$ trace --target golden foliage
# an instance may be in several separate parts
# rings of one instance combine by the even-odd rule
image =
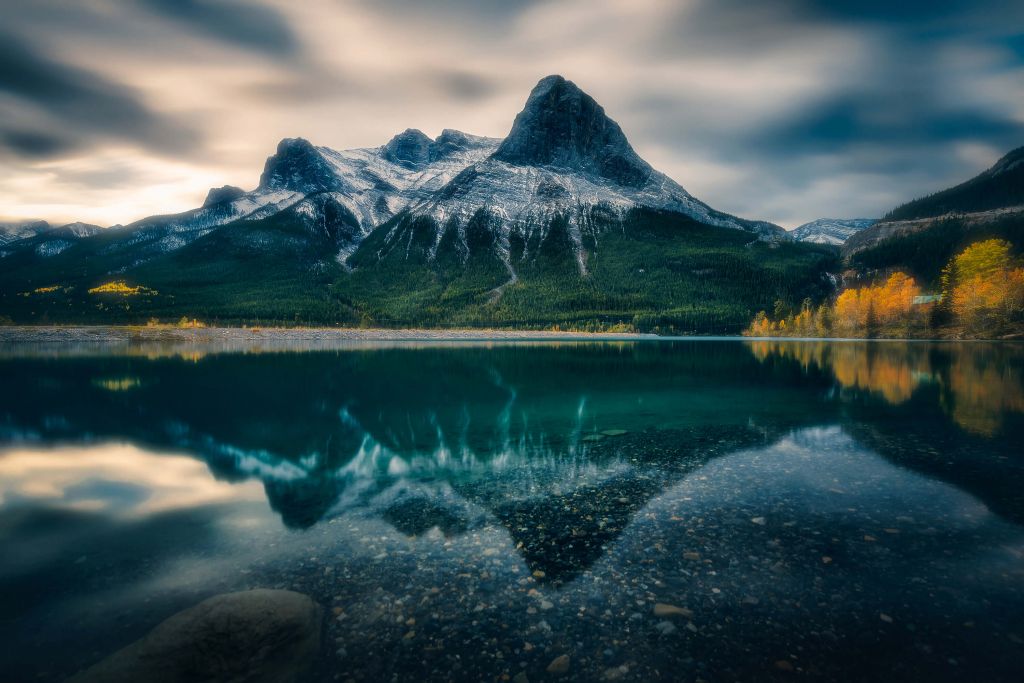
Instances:
[[[1008,412],[1024,412],[1024,379],[1017,366],[1008,363],[978,362],[977,356],[961,348],[955,355],[949,371],[949,384],[952,396],[951,414],[955,422],[966,430],[988,436],[995,434],[1002,425],[1002,416]]]
[[[799,313],[786,317],[774,322],[763,311],[759,313],[744,334],[764,337],[777,336],[824,337],[836,332],[843,336],[854,337],[872,336],[879,332],[891,332],[895,337],[903,334],[901,328],[921,317],[912,315],[915,297],[920,296],[920,289],[913,278],[901,272],[893,273],[882,285],[847,289],[838,296],[833,306],[823,305],[813,310],[810,301],[805,301]]]
[[[969,329],[989,325],[997,325],[1020,315],[1024,310],[1024,269],[1016,268],[973,275],[967,279],[959,281],[953,288],[950,304],[952,310]]]
[[[1008,241],[997,239],[990,239],[970,245],[952,259],[943,270],[944,290],[947,295],[951,293],[950,288],[978,277],[987,278],[1009,270],[1013,264],[1011,254],[1012,246]]]
[[[118,378],[106,378],[93,380],[93,385],[112,392],[121,392],[130,390],[141,386],[141,380],[136,377],[122,377]]]
[[[764,311],[759,312],[744,334],[748,336],[825,337],[833,334],[845,337],[895,337],[932,336],[935,332],[930,314],[936,302],[919,299],[922,291],[912,276],[896,271],[882,284],[846,289],[839,294],[831,306],[823,305],[813,312],[807,300],[798,314],[781,316],[785,308],[780,302],[776,307],[777,321],[771,320]],[[942,280],[943,292],[940,311],[952,324],[946,333],[956,336],[989,337],[1024,328],[1024,270],[1012,256],[1012,245],[1005,240],[991,239],[973,244],[952,258],[943,271]]]
[[[131,286],[121,279],[120,281],[111,281],[89,289],[88,293],[93,295],[100,294],[111,294],[123,296],[134,296],[142,294],[151,295],[157,294],[156,291],[140,285],[136,286]]]

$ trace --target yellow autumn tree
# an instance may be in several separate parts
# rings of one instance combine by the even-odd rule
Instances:
[[[860,289],[848,289],[841,293],[836,300],[834,318],[835,324],[839,329],[847,332],[862,327],[866,318],[866,309],[862,306]]]
[[[948,296],[952,294],[954,288],[967,282],[976,277],[989,277],[997,273],[1005,272],[1011,269],[1013,262],[1011,254],[1013,246],[1005,240],[997,239],[990,239],[973,244],[954,257],[944,269],[942,276],[944,294]]]
[[[920,289],[913,278],[901,272],[895,272],[882,287],[869,288],[873,299],[873,308],[879,324],[884,325],[897,324],[907,320],[913,305],[914,298],[920,294]]]
[[[848,289],[839,294],[833,306],[823,305],[813,309],[811,300],[805,300],[799,313],[773,322],[764,312],[759,313],[746,332],[749,336],[827,336],[835,332],[841,335],[857,337],[879,334],[904,335],[912,323],[920,323],[921,316],[915,314],[914,300],[921,292],[913,277],[901,272],[895,272],[883,284]]]
[[[1024,269],[1018,267],[1012,254],[1012,245],[1005,240],[991,239],[970,246],[953,258],[943,271],[943,286],[951,310],[967,334],[982,334],[1005,327],[1009,323],[1020,319],[1024,311]]]

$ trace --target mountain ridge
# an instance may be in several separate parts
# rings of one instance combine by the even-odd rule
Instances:
[[[568,212],[573,226],[573,249],[581,250],[579,234],[591,208],[605,209],[620,216],[633,207],[678,212],[705,224],[748,230],[768,239],[787,239],[783,230],[768,222],[743,220],[710,208],[637,156],[618,124],[606,116],[604,109],[572,82],[556,75],[544,78],[535,86],[505,139],[485,138],[446,128],[435,140],[415,128],[399,133],[381,147],[344,150],[318,146],[303,138],[284,138],[266,162],[256,189],[247,192],[231,186],[212,188],[201,206],[180,213],[145,217],[122,228],[144,258],[178,249],[221,225],[246,220],[260,220],[294,207],[314,224],[325,219],[312,196],[327,192],[358,226],[349,243],[339,246],[339,259],[345,261],[371,231],[406,211],[412,216],[426,216],[437,223],[434,242],[439,244],[445,224],[454,218],[464,224],[480,211],[492,213],[491,225],[504,231],[497,243],[507,246],[508,232],[515,224],[529,232]]]
[[[1013,206],[1024,206],[1024,145],[1007,153],[990,167],[965,182],[912,201],[895,208],[883,217],[882,222],[887,222],[933,218],[953,213],[978,213]]]
[[[793,243],[783,228],[767,222],[741,219],[712,208],[642,160],[604,109],[569,80],[553,76],[540,81],[504,139],[486,138],[447,128],[435,138],[408,128],[378,147],[336,150],[299,138],[284,138],[266,161],[257,188],[246,192],[230,186],[211,188],[202,206],[184,212],[150,217],[89,236],[69,236],[50,251],[29,240],[5,247],[0,275],[0,314],[17,320],[74,319],[94,321],[200,317],[216,320],[305,320],[388,326],[438,325],[613,328],[618,325],[644,330],[738,332],[756,310],[784,301],[822,296],[833,284],[826,272],[835,254]],[[125,282],[125,296],[93,294],[110,282]]]

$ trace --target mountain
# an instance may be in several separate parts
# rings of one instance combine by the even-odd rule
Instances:
[[[874,225],[851,236],[842,246],[842,255],[849,266],[862,271],[879,271],[901,269],[914,275],[926,286],[937,287],[942,268],[951,257],[973,242],[991,238],[1007,239],[1019,249],[1024,248],[1024,146],[1010,152],[989,169],[964,183],[896,208]]]
[[[50,228],[50,224],[45,221],[30,221],[0,222],[0,247],[12,242],[33,236]]]
[[[831,255],[791,243],[785,231],[770,223],[743,219],[712,209],[639,157],[616,122],[585,92],[559,75],[540,80],[504,139],[480,137],[447,128],[435,139],[416,129],[405,130],[380,147],[338,151],[298,138],[283,139],[268,159],[254,191],[228,186],[211,189],[201,207],[177,214],[155,216],[46,248],[23,239],[8,246],[0,273],[0,315],[31,320],[49,316],[102,320],[191,315],[229,321],[276,320],[398,325],[624,325],[686,330],[736,331],[754,307],[771,307],[774,300],[820,296],[830,286]],[[148,295],[100,301],[88,290],[117,279],[143,286]],[[60,287],[52,302],[37,292]]]
[[[532,245],[543,243],[555,222],[564,221],[568,247],[574,255],[581,273],[587,273],[585,240],[624,220],[629,211],[640,208],[677,214],[706,225],[743,230],[768,239],[784,238],[785,233],[777,226],[764,222],[747,221],[711,209],[663,174],[656,171],[636,154],[618,125],[607,116],[602,107],[570,81],[557,75],[540,80],[517,117],[508,136],[489,154],[469,164],[436,192],[408,203],[400,221],[374,251],[379,259],[415,240],[412,232],[424,233],[427,259],[432,261],[447,232],[457,234],[455,248],[465,256],[471,249],[463,235],[473,221],[487,227],[494,252],[514,278],[516,261],[530,258]]]
[[[99,226],[79,222],[53,227],[45,221],[37,221],[24,224],[20,231],[12,231],[7,234],[13,236],[5,242],[0,241],[0,259],[18,251],[29,250],[41,257],[54,256],[74,245],[81,239],[95,235],[104,229]]]
[[[890,212],[884,217],[884,221],[899,221],[935,217],[951,214],[976,213],[1016,206],[1024,208],[1024,147],[1020,147],[1005,155],[989,169],[961,184],[900,206]]]
[[[858,232],[867,228],[876,223],[877,219],[837,219],[823,218],[806,223],[794,229],[789,235],[796,241],[837,246],[841,245]]]

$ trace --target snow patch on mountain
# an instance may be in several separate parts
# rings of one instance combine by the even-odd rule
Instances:
[[[875,224],[878,219],[840,219],[822,218],[802,225],[794,229],[790,234],[794,240],[803,242],[839,246],[843,244],[855,234]]]
[[[19,240],[34,236],[51,228],[47,221],[29,220],[29,221],[4,222],[0,223],[0,247]]]

